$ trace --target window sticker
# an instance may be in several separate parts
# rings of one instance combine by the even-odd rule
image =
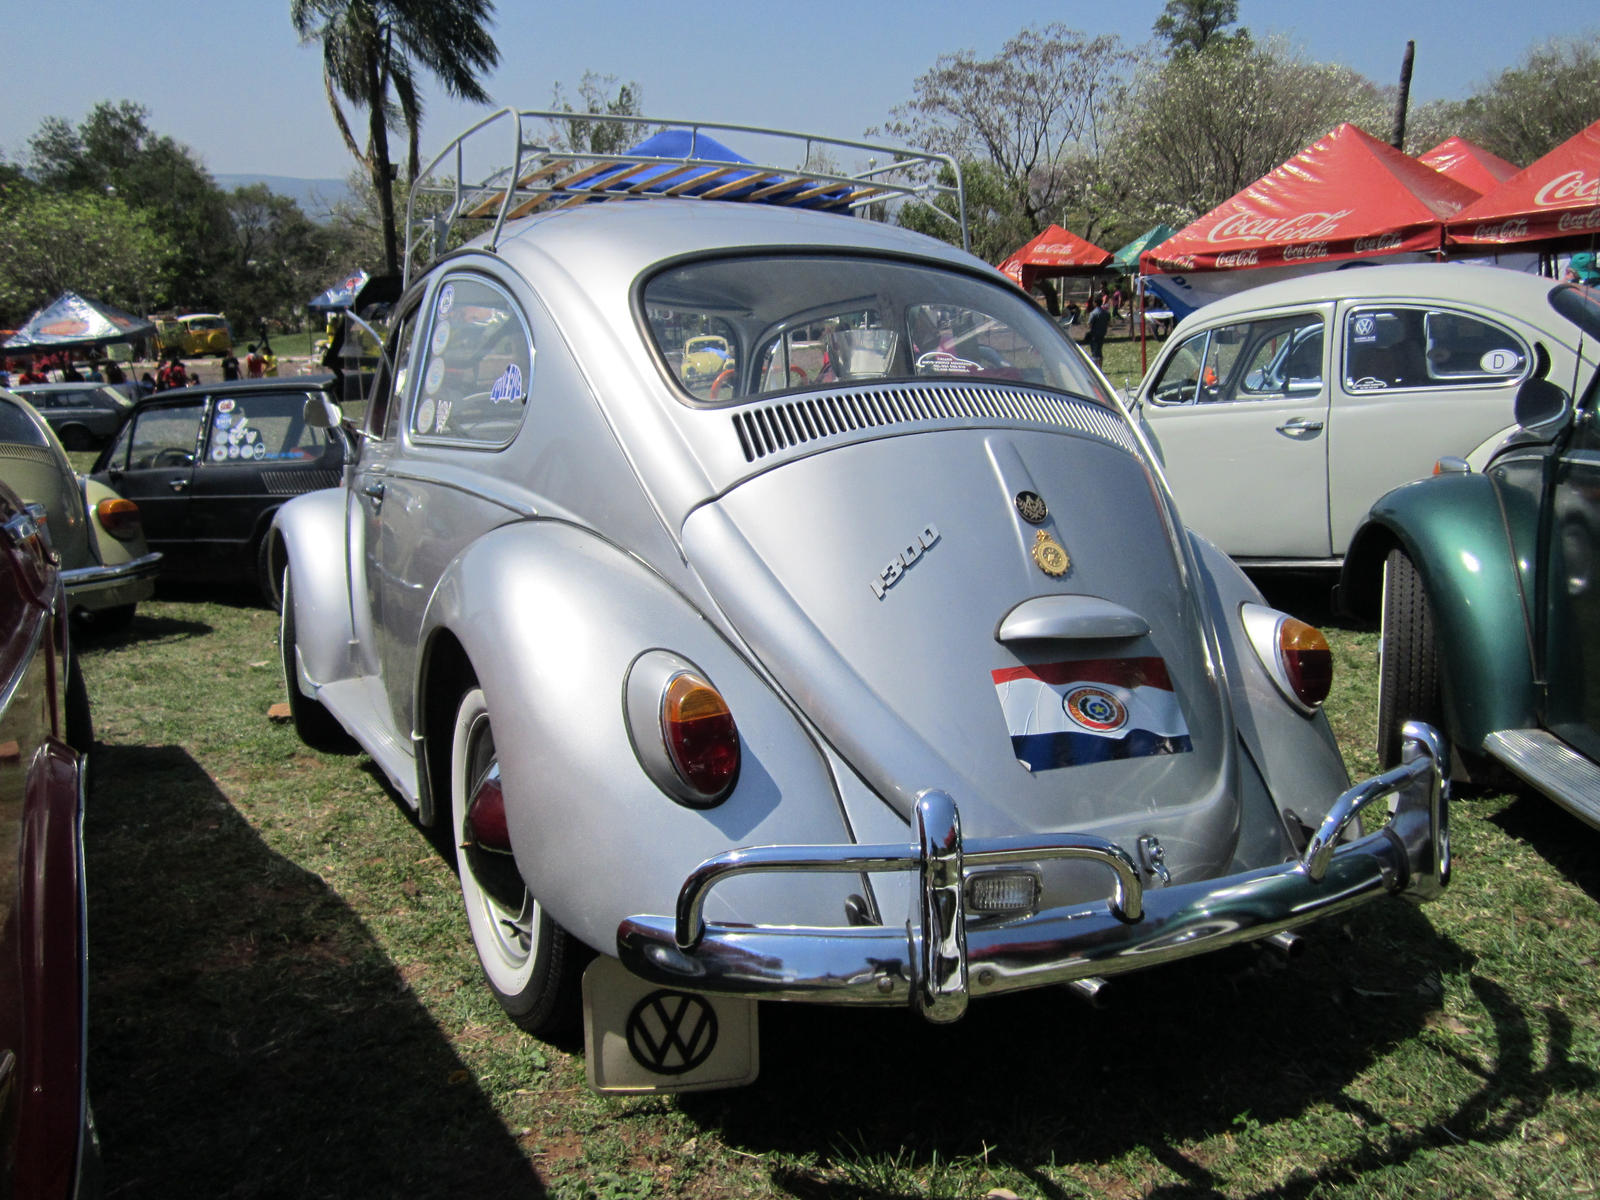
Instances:
[[[490,393],[491,403],[498,405],[502,403],[519,403],[525,399],[525,394],[521,370],[517,364],[513,363],[507,366],[505,370],[492,386]]]
[[[251,447],[251,454],[254,459],[259,461],[265,458],[266,454],[266,446],[264,442],[260,441],[256,441]]]
[[[435,432],[442,434],[445,430],[452,406],[452,401],[447,399],[439,402],[435,427]]]
[[[228,429],[232,421],[232,415],[221,413],[214,419],[214,427],[218,430],[224,430]]]
[[[916,360],[917,374],[977,374],[983,369],[979,363],[962,358],[946,350],[935,350],[924,354]]]
[[[454,284],[445,284],[440,292],[437,310],[441,318],[447,316],[453,307],[454,295]]]
[[[417,429],[424,432],[428,431],[432,425],[435,417],[436,408],[432,398],[424,398],[419,404],[417,409],[416,424]]]
[[[433,354],[437,355],[442,354],[449,343],[451,336],[452,328],[448,320],[441,316],[434,329],[431,341],[431,349]]]
[[[215,440],[212,445],[211,454],[212,459],[219,462],[226,460],[228,453],[228,443],[224,440]]]
[[[1385,380],[1370,376],[1366,376],[1352,381],[1347,385],[1349,390],[1353,392],[1360,391],[1367,391],[1386,390],[1389,385]]]
[[[218,413],[226,414],[232,412],[235,407],[235,401],[231,398],[224,398],[218,401],[216,408]]]
[[[1478,364],[1484,373],[1494,375],[1503,375],[1514,374],[1520,369],[1521,357],[1516,351],[1508,348],[1494,348],[1485,353]]]
[[[446,369],[444,359],[436,358],[430,362],[425,379],[425,390],[430,395],[438,391],[443,381]]]
[[[1375,317],[1368,315],[1362,315],[1355,318],[1352,325],[1354,342],[1363,344],[1377,342],[1377,323]]]

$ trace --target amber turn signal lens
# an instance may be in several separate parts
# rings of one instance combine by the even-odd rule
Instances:
[[[131,539],[139,534],[141,527],[140,513],[137,504],[124,498],[106,498],[96,503],[95,512],[101,526],[111,535],[122,540]]]
[[[1332,657],[1328,642],[1320,629],[1291,617],[1283,620],[1278,631],[1279,654],[1291,688],[1298,699],[1310,708],[1320,705],[1330,693],[1333,673]]]
[[[740,752],[737,728],[730,710],[720,693],[704,679],[689,673],[680,673],[669,681],[662,696],[661,725],[663,737],[673,768],[683,783],[708,802],[722,798],[732,786],[739,770]]]

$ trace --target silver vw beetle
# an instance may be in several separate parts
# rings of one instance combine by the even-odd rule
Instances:
[[[860,175],[757,166],[720,145],[757,131],[704,125],[666,131],[625,155],[568,154],[535,144],[532,114],[507,110],[451,146],[429,178],[493,136],[502,166],[446,187],[440,211],[407,222],[447,243],[461,218],[486,217],[489,230],[417,271],[398,306],[344,487],[293,498],[278,511],[269,553],[282,584],[282,652],[296,728],[315,745],[352,737],[378,763],[424,826],[443,826],[457,850],[468,924],[489,985],[513,1020],[536,1032],[583,1013],[591,1085],[621,1091],[731,1087],[756,1077],[758,1000],[906,1006],[937,1022],[959,1019],[969,1000],[1057,983],[1092,992],[1109,976],[1250,940],[1292,947],[1298,927],[1386,895],[1436,896],[1449,879],[1446,764],[1432,729],[1410,726],[1402,765],[1352,787],[1322,712],[1332,662],[1319,632],[1269,607],[1222,553],[1185,530],[1154,459],[1103,380],[1030,300],[977,258],[868,215],[911,201],[960,217],[961,197],[934,193],[938,160],[891,147]],[[725,341],[727,365],[713,374],[684,356],[708,337]],[[1394,815],[1364,837],[1356,813],[1385,798]],[[338,408],[318,397],[312,419],[339,421]],[[841,142],[821,162],[870,152]]]

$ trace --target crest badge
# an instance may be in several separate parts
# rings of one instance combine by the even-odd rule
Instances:
[[[1044,573],[1053,577],[1059,577],[1065,574],[1071,565],[1071,561],[1063,546],[1044,530],[1038,530],[1031,551],[1031,556]]]
[[[1014,501],[1019,514],[1027,522],[1035,525],[1042,524],[1048,516],[1048,510],[1043,498],[1033,491],[1022,491],[1016,494]]]

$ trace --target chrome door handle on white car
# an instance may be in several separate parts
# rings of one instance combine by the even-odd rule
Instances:
[[[1294,418],[1276,427],[1279,432],[1292,433],[1313,433],[1320,432],[1324,426],[1323,421],[1310,421],[1300,418]]]

